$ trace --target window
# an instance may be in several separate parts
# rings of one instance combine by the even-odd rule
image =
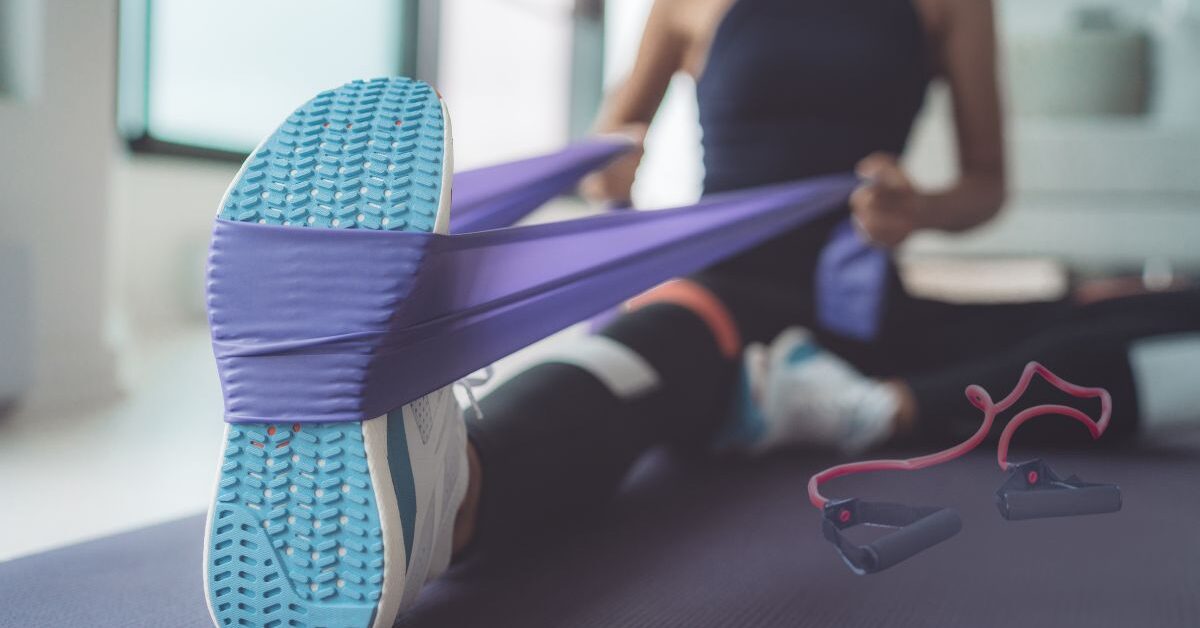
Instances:
[[[456,138],[456,164],[466,168],[557,149],[589,127],[600,97],[603,41],[601,0],[206,0],[121,0],[118,123],[121,134],[135,150],[240,158],[247,154],[293,110],[316,93],[353,79],[402,74],[434,82],[448,101]]]
[[[293,110],[321,90],[335,87],[350,79],[416,73],[417,0],[356,0],[347,3],[330,0],[121,0],[118,123],[120,131],[135,149],[235,157],[247,154]]]
[[[35,0],[0,0],[0,98],[31,99],[37,90],[40,66],[40,38],[43,7]]]

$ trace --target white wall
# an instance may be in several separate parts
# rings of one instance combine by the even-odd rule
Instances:
[[[40,77],[21,98],[0,98],[0,137],[5,138],[0,154],[0,188],[4,193],[4,203],[0,205],[0,235],[28,252],[33,293],[29,308],[32,315],[33,387],[26,402],[36,407],[62,406],[111,397],[115,390],[114,355],[105,338],[108,278],[107,237],[111,212],[110,179],[116,143],[113,132],[115,33],[115,0],[76,1],[50,0],[29,5],[35,10],[40,37],[31,37],[18,62],[32,65],[32,75]]]
[[[120,392],[120,350],[124,345],[203,321],[203,266],[208,236],[217,205],[237,165],[176,158],[129,156],[120,145],[114,127],[117,0],[16,0],[32,7],[41,36],[27,38],[38,43],[22,61],[37,79],[21,98],[0,97],[0,137],[4,137],[0,183],[7,202],[0,204],[0,242],[28,254],[31,272],[23,284],[33,290],[29,309],[34,321],[31,344],[33,387],[23,400],[35,416],[112,399]],[[8,291],[23,290],[22,285],[0,286],[0,299],[9,298]],[[0,356],[10,359],[8,348],[0,345]]]
[[[556,150],[568,140],[572,0],[523,0],[519,2],[500,2],[493,0],[442,0],[440,11],[441,29],[439,46],[437,87],[447,102],[455,136],[455,166],[461,170]]]

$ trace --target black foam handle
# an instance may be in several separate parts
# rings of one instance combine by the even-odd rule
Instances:
[[[1018,490],[1002,492],[998,496],[998,503],[1002,516],[1009,520],[1019,520],[1107,513],[1119,511],[1123,505],[1120,490],[1116,485],[1106,484],[1094,484],[1082,486],[1057,488],[1044,490]]]
[[[997,504],[1002,516],[1009,520],[1019,520],[1107,513],[1119,511],[1123,505],[1119,486],[1112,484],[1087,483],[1074,476],[1062,480],[1043,460],[1035,459],[1027,462],[1011,465],[1009,478],[997,491]]]
[[[897,504],[864,502],[856,500],[844,500],[826,505],[823,527],[824,534],[838,549],[849,566],[858,574],[876,573],[895,565],[957,534],[961,529],[961,521],[957,513],[950,508],[913,507]],[[894,531],[866,545],[855,545],[840,530],[860,524],[893,527]]]
[[[961,521],[957,513],[951,509],[942,508],[912,524],[899,528],[894,532],[878,539],[867,546],[868,551],[874,554],[874,570],[878,571],[894,565],[957,534],[961,529]]]

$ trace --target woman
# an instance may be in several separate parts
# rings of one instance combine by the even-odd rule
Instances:
[[[1200,291],[1141,295],[1080,307],[1066,302],[996,306],[959,306],[913,298],[890,271],[880,334],[870,342],[848,338],[822,326],[814,314],[814,269],[830,233],[851,216],[861,235],[879,247],[894,248],[918,230],[964,231],[995,216],[1005,197],[1004,145],[995,71],[995,35],[991,2],[948,0],[657,0],[649,17],[637,62],[629,78],[608,99],[597,129],[643,137],[673,74],[682,70],[696,78],[706,171],[703,191],[710,193],[853,170],[870,182],[851,196],[846,212],[795,229],[689,279],[672,282],[635,300],[627,313],[600,332],[506,382],[481,402],[484,421],[470,421],[471,486],[455,525],[455,547],[490,546],[552,519],[604,502],[634,459],[652,446],[666,444],[760,452],[799,442],[859,451],[890,441],[947,437],[975,429],[978,417],[961,396],[972,382],[996,392],[1009,389],[1026,362],[1035,358],[1069,380],[1110,389],[1118,410],[1107,441],[1128,440],[1140,424],[1153,426],[1146,399],[1165,395],[1140,368],[1140,342],[1198,328]],[[952,92],[961,177],[938,192],[917,189],[897,161],[933,77],[944,77]],[[639,154],[587,179],[584,192],[595,199],[628,201]],[[1083,435],[1071,422],[1047,422],[1026,428],[1042,437]]]

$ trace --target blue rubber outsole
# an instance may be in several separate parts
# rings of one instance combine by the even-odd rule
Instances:
[[[379,508],[380,500],[369,473],[361,423],[300,424],[281,416],[276,424],[229,425],[206,545],[206,585],[210,607],[218,626],[371,626],[382,592],[385,559]],[[400,78],[357,81],[319,95],[292,114],[248,160],[222,204],[218,219],[300,227],[433,231],[441,197],[445,128],[440,99],[428,84]]]

